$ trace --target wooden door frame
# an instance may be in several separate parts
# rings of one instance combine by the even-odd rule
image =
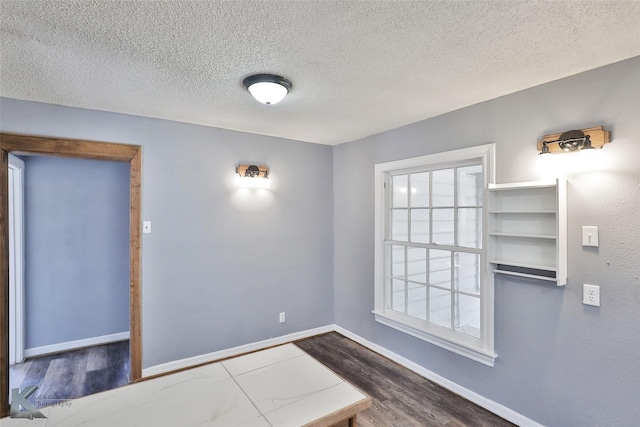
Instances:
[[[142,146],[60,138],[55,138],[7,133],[0,133],[0,248],[2,252],[0,259],[0,418],[9,416],[9,366],[8,349],[9,315],[8,311],[9,297],[9,276],[8,199],[8,153],[17,154],[40,155],[126,162],[130,163],[130,337],[131,383],[140,380],[142,372],[141,325],[141,272],[140,268],[141,246],[141,162]]]

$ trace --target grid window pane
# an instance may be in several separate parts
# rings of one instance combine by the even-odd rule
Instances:
[[[457,225],[458,229],[458,246],[473,248],[480,248],[482,241],[482,233],[481,208],[460,208],[458,211]]]
[[[456,320],[455,322],[457,331],[476,338],[480,338],[480,300],[478,297],[456,294]]]
[[[391,239],[398,241],[408,241],[408,210],[404,209],[396,209],[391,211],[392,220],[391,231]]]
[[[455,266],[454,277],[454,286],[456,290],[468,293],[479,295],[480,291],[480,258],[479,254],[456,252],[454,255]]]
[[[392,176],[392,208],[404,208],[408,207],[408,177],[409,176],[405,175]]]
[[[454,245],[454,209],[433,209],[432,213],[433,217],[433,243],[444,245]]]
[[[391,297],[393,310],[404,313],[405,311],[405,280],[392,279],[392,293]]]
[[[481,266],[480,261],[485,257],[481,253],[483,230],[483,165],[474,165],[422,171],[389,176],[391,190],[387,207],[387,235],[389,240],[400,242],[387,247],[386,295],[390,298],[385,308],[395,311],[399,317],[412,318],[414,326],[419,324],[417,320],[445,328],[451,332],[438,330],[436,335],[450,336],[453,331],[475,338],[480,338],[481,332]]]
[[[424,320],[428,317],[426,316],[427,304],[426,300],[427,298],[427,286],[413,283],[408,283],[408,299],[407,314],[414,317]]]
[[[454,207],[454,169],[436,170],[432,172],[432,181],[433,179],[432,188],[432,202],[434,207]]]
[[[404,246],[392,245],[391,248],[391,275],[395,277],[404,277],[405,273],[405,250]]]
[[[451,292],[435,288],[429,288],[429,321],[434,324],[451,329]]]
[[[429,243],[430,241],[429,211],[429,209],[411,209],[411,241],[421,243]]]
[[[427,280],[427,249],[423,248],[407,248],[407,274],[409,280],[424,283],[426,284]]]
[[[451,252],[448,251],[429,249],[429,285],[451,289]]]
[[[458,187],[457,191],[458,197],[458,206],[482,206],[482,190],[483,186],[482,169],[482,165],[476,165],[457,169],[458,177]]]
[[[411,174],[410,180],[411,182],[411,206],[415,208],[416,207],[429,207],[429,175],[428,171],[423,173],[419,173]]]

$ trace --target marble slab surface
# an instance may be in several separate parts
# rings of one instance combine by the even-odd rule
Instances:
[[[41,410],[47,418],[34,420],[4,418],[0,420],[0,427],[20,427],[24,426],[43,427],[89,426],[95,427],[136,426],[296,427],[310,423],[355,404],[368,400],[366,396],[293,344],[287,344],[246,355],[69,401],[66,405],[57,405]]]

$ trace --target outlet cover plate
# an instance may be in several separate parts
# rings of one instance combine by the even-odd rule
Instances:
[[[583,284],[583,301],[582,301],[584,305],[590,305],[600,307],[600,287],[597,285]]]

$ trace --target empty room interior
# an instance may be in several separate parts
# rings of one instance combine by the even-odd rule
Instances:
[[[263,426],[640,426],[640,13],[639,1],[162,1],[0,1],[0,149],[1,159],[0,426],[150,425]]]

